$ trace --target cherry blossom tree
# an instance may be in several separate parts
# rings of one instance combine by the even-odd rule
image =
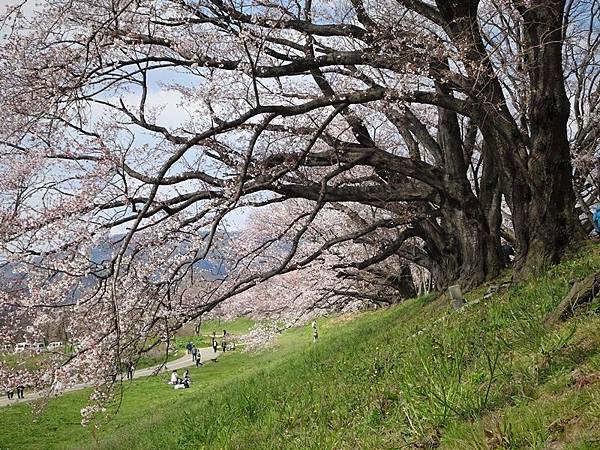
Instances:
[[[376,304],[398,295],[409,263],[429,272],[439,289],[457,281],[468,288],[496,276],[501,269],[501,239],[515,243],[517,273],[535,271],[557,261],[571,242],[584,237],[579,214],[585,222],[598,191],[598,2],[593,0],[322,1],[236,0],[45,0],[31,16],[14,7],[1,18],[4,38],[0,47],[0,103],[5,115],[0,128],[1,252],[15,285],[0,292],[4,311],[0,332],[2,342],[14,342],[18,322],[31,325],[30,341],[60,317],[75,349],[49,361],[38,379],[40,388],[87,378],[101,385],[87,414],[98,410],[120,378],[120,364],[172,339],[173,332],[232,298],[249,308],[278,308],[284,303],[342,305],[353,299]]]
[[[377,263],[382,248],[394,242],[400,232],[394,228],[381,228],[368,235],[359,236],[369,219],[390,220],[380,211],[356,204],[349,210],[346,205],[331,203],[322,212],[318,218],[313,221],[291,263],[293,270],[284,269],[276,276],[234,297],[215,311],[220,317],[231,318],[246,314],[257,319],[270,319],[283,320],[289,323],[304,323],[323,313],[346,311],[363,307],[388,305],[416,295],[410,268],[406,260],[398,255]],[[309,204],[304,200],[293,200],[256,211],[249,216],[245,229],[233,245],[229,246],[229,260],[241,261],[248,249],[270,242],[269,249],[263,248],[258,258],[253,254],[252,262],[246,266],[247,273],[260,273],[275,260],[280,264],[285,254],[282,248],[290,244],[290,236],[286,235],[293,222]],[[353,231],[357,233],[351,241],[346,236]],[[201,287],[191,291],[195,296]]]

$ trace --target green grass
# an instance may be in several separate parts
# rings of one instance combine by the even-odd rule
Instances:
[[[37,353],[31,354],[28,352],[24,352],[20,353],[0,353],[0,364],[6,367],[11,367],[20,370],[18,369],[34,370],[44,363],[48,357],[48,353]]]
[[[214,330],[220,343],[222,335],[222,330],[226,329],[231,336],[235,338],[248,332],[256,322],[250,318],[242,317],[231,321],[217,320],[211,320],[203,322],[200,331],[200,335],[195,335],[194,327],[190,326],[184,328],[179,332],[175,338],[175,350],[166,355],[166,345],[162,344],[154,348],[147,353],[140,357],[136,364],[136,369],[140,369],[157,365],[167,361],[172,361],[181,357],[187,352],[185,347],[188,342],[192,342],[197,348],[210,347],[212,342],[210,336]],[[47,360],[50,354],[46,352],[32,354],[28,352],[21,353],[0,353],[0,363],[5,366],[20,369],[34,370],[46,360]],[[61,353],[66,351],[61,349]]]
[[[228,321],[215,319],[211,320],[203,321],[200,328],[201,334],[211,334],[215,331],[217,336],[221,336],[224,329],[230,334],[239,336],[245,334],[254,326],[255,322],[254,320],[247,317],[241,317],[234,320]]]
[[[199,335],[195,335],[195,327],[191,325],[184,327],[178,334],[176,338],[176,348],[185,351],[185,346],[188,342],[192,342],[195,346],[200,348],[211,346],[212,342],[211,336],[215,333],[219,344],[223,335],[223,330],[227,331],[231,338],[236,338],[247,333],[255,325],[255,321],[247,317],[241,317],[234,320],[228,321],[215,319],[211,320],[203,321],[200,327]]]
[[[0,447],[19,449],[35,448],[244,449],[381,449],[406,448],[487,449],[547,448],[600,449],[600,319],[596,303],[563,325],[546,327],[543,320],[570,289],[570,282],[600,269],[600,246],[591,244],[576,257],[483,302],[486,285],[466,295],[471,305],[458,313],[449,309],[447,300],[429,297],[412,300],[397,307],[319,321],[319,343],[312,344],[310,327],[292,329],[281,335],[276,349],[256,355],[232,353],[191,372],[194,382],[190,390],[174,391],[164,384],[166,379],[149,378],[128,383],[118,412],[97,430],[79,427],[79,411],[89,393],[77,392],[52,401],[34,423],[27,405],[0,409]]]

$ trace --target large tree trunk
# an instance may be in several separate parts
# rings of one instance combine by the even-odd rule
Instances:
[[[567,122],[569,114],[569,103],[566,95],[562,67],[563,16],[564,0],[534,0],[528,7],[521,2],[514,2],[522,17],[525,59],[524,63],[530,83],[530,100],[526,120],[529,129],[523,132],[518,127],[508,107],[500,83],[490,62],[477,20],[478,0],[459,0],[450,2],[435,1],[447,24],[446,30],[456,44],[474,64],[470,75],[478,81],[474,87],[480,109],[474,115],[489,149],[494,150],[493,158],[498,164],[498,174],[502,181],[502,189],[512,213],[517,247],[516,268],[523,274],[539,270],[558,261],[578,230],[574,209],[575,202],[572,184],[572,169],[567,134]]]
[[[514,227],[518,242],[517,267],[525,272],[536,271],[558,261],[564,251],[578,231],[577,223],[574,211],[575,199],[572,182],[572,167],[567,132],[567,124],[570,108],[565,89],[562,66],[562,21],[563,1],[538,0],[527,10],[522,11],[526,41],[526,63],[531,86],[529,110],[530,153],[527,167],[529,174],[527,186],[522,184],[523,198],[513,198],[513,209],[523,209],[518,214],[524,218],[515,222]]]
[[[469,198],[466,194],[462,201],[451,206],[447,204],[442,207],[441,226],[432,220],[421,223],[419,235],[423,237],[426,244],[425,249],[433,263],[429,269],[435,282],[437,289],[444,289],[450,285],[458,283],[464,288],[474,287],[498,275],[501,269],[501,258],[498,238],[491,233],[484,213],[478,201],[473,195]]]
[[[501,268],[501,261],[498,243],[490,232],[485,215],[482,212],[478,203],[472,202],[472,210],[467,209],[449,211],[448,215],[452,217],[452,225],[455,229],[456,242],[460,258],[459,275],[456,280],[464,287],[473,287],[497,276]]]
[[[495,157],[496,153],[489,150],[487,143],[484,142],[482,146],[482,156],[483,161],[481,178],[479,184],[479,191],[478,196],[482,211],[486,216],[492,243],[497,246],[496,252],[499,256],[501,253],[501,233],[503,220],[501,207],[502,203],[502,192],[499,175],[497,170],[498,164]]]
[[[441,209],[444,222],[444,227],[453,238],[452,254],[448,256],[457,260],[449,265],[456,268],[457,272],[446,277],[448,283],[457,282],[466,287],[473,287],[498,275],[501,266],[499,233],[492,233],[488,221],[488,216],[484,210],[480,201],[473,192],[471,184],[468,179],[461,130],[456,113],[443,108],[438,108],[438,141],[442,150],[446,170],[445,189],[440,194],[442,200]],[[437,88],[440,93],[449,96],[452,92],[446,87],[438,83]],[[486,191],[485,199],[491,208],[494,201],[492,193]],[[491,186],[486,186],[488,191],[492,191]]]

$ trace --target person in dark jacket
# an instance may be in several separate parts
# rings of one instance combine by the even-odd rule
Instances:
[[[515,257],[515,251],[511,244],[505,242],[501,247],[502,266],[506,268],[510,266],[512,262],[511,257]]]
[[[127,379],[132,380],[133,378],[134,373],[135,369],[134,365],[132,361],[128,361],[127,366]]]

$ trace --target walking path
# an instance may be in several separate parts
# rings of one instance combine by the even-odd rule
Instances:
[[[191,355],[185,354],[184,356],[176,360],[168,362],[162,366],[159,373],[190,367],[195,365]],[[15,398],[9,400],[4,392],[0,400],[0,407],[2,407],[14,404],[33,401],[44,397],[46,394],[39,392],[27,393],[26,390],[24,399],[16,399],[16,391]],[[199,349],[201,356],[201,362],[204,363],[208,361],[217,359],[219,352],[215,353],[211,347]],[[135,371],[133,378],[139,378],[153,375],[161,365],[146,368]],[[58,395],[65,393],[83,389],[91,386],[91,383],[81,383],[72,386],[60,392]],[[127,375],[123,374],[124,378]]]

